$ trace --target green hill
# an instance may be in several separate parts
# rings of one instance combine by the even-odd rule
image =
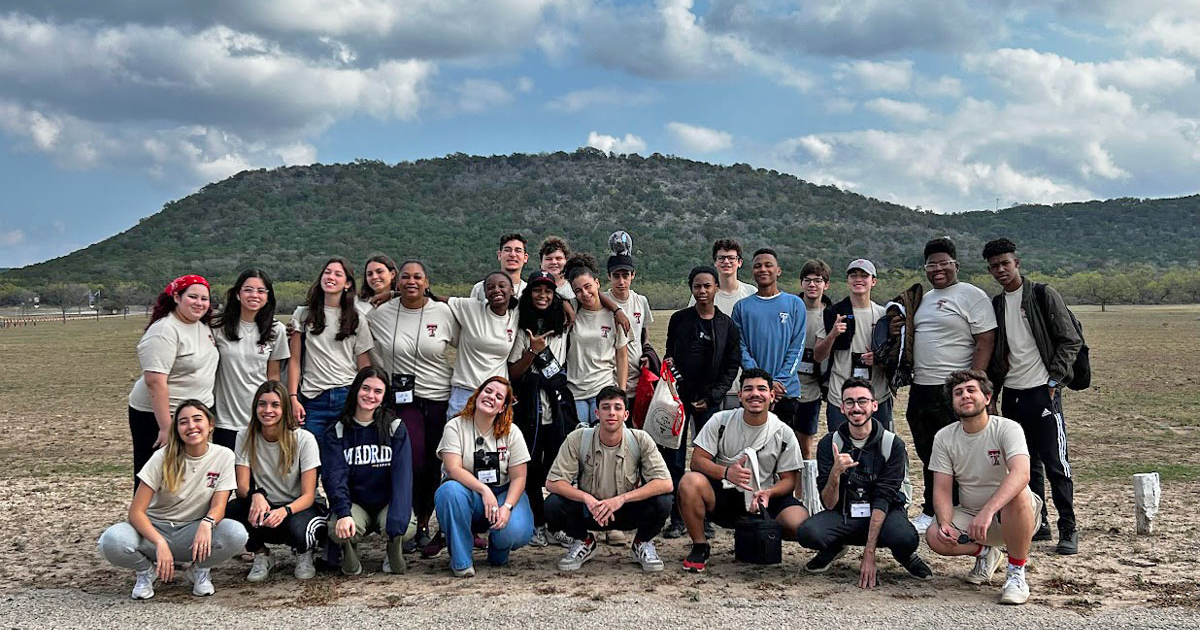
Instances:
[[[1026,267],[1060,275],[1112,265],[1195,266],[1200,255],[1200,196],[1155,200],[1124,199],[942,215],[919,211],[747,165],[719,166],[661,155],[612,157],[591,148],[569,153],[477,157],[460,154],[390,166],[376,161],[246,171],[173,202],[128,230],[70,255],[0,274],[0,281],[30,287],[52,282],[139,283],[154,287],[180,273],[197,272],[226,283],[248,265],[266,268],[277,280],[312,281],[326,257],[342,254],[359,265],[369,255],[385,252],[398,260],[415,256],[429,262],[435,283],[471,283],[495,266],[496,240],[501,233],[518,230],[530,238],[532,249],[547,234],[563,235],[573,247],[605,256],[607,235],[620,228],[633,234],[642,280],[676,282],[695,264],[708,261],[710,244],[716,237],[737,236],[749,250],[766,245],[778,249],[786,269],[796,270],[807,257],[822,257],[836,267],[864,255],[885,269],[914,269],[921,264],[921,245],[932,236],[951,235],[959,245],[962,262],[969,272],[983,271],[978,251],[987,239],[1008,235],[1021,245]]]

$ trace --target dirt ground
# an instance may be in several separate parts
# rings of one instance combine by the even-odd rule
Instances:
[[[1117,608],[1200,607],[1200,456],[1196,452],[1200,382],[1190,365],[1188,344],[1200,338],[1200,307],[1117,308],[1104,313],[1078,309],[1093,355],[1094,387],[1065,396],[1081,536],[1081,554],[1069,558],[1053,554],[1053,543],[1036,543],[1029,570],[1033,604],[1086,614]],[[100,560],[94,542],[107,526],[125,517],[131,486],[126,397],[138,370],[133,350],[145,320],[58,323],[0,331],[0,477],[7,489],[0,501],[0,592],[27,592],[32,589],[67,589],[102,597],[127,598],[132,577]],[[962,581],[970,560],[945,560],[923,551],[937,575],[931,584],[912,581],[885,552],[880,552],[881,586],[867,594],[854,587],[860,554],[853,550],[825,576],[810,576],[801,570],[811,553],[786,542],[784,564],[762,568],[733,562],[731,532],[720,532],[709,572],[699,577],[679,570],[688,545],[684,540],[658,542],[668,570],[643,576],[630,561],[627,548],[606,547],[578,574],[562,575],[553,568],[562,548],[524,549],[514,552],[510,567],[490,568],[478,557],[476,579],[459,581],[449,575],[446,556],[429,561],[411,557],[407,576],[389,576],[378,572],[383,543],[368,538],[365,577],[347,578],[327,573],[304,583],[292,579],[288,560],[270,583],[251,585],[242,580],[249,564],[239,558],[213,571],[217,594],[209,602],[230,608],[263,609],[361,603],[370,607],[409,606],[429,598],[552,597],[573,611],[588,612],[625,599],[678,604],[732,600],[762,602],[801,598],[837,605],[895,606],[952,601],[992,605],[999,588],[970,586]],[[1163,503],[1154,536],[1135,535],[1130,474],[1153,470],[1163,475]],[[189,602],[188,588],[159,586],[157,601]],[[657,313],[652,337],[660,348],[669,313]],[[900,400],[896,416],[902,437],[907,433]],[[910,449],[913,470],[921,465]]]

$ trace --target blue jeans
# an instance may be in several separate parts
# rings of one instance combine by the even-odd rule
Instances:
[[[597,411],[597,398],[595,396],[585,399],[577,399],[575,402],[576,409],[579,422],[591,426],[595,426],[598,420]]]
[[[893,427],[893,413],[894,397],[879,403],[878,409],[873,416],[874,420],[879,423],[886,429],[892,431],[896,431]],[[826,404],[826,413],[828,429],[830,433],[835,432],[842,425],[846,423],[847,419],[841,411],[839,406],[832,404]]]
[[[324,391],[311,399],[300,395],[300,401],[305,411],[305,422],[303,426],[315,436],[319,447],[324,442],[326,430],[335,422],[342,411],[348,392],[348,387],[343,386]]]
[[[453,570],[463,570],[473,565],[473,531],[478,527],[481,531],[488,527],[481,495],[454,480],[448,480],[439,487],[435,494],[436,514],[441,530],[445,533],[450,556],[450,565]],[[494,565],[504,565],[508,563],[510,551],[528,544],[534,532],[533,517],[526,495],[522,493],[511,514],[508,524],[502,530],[489,530],[488,562]],[[508,485],[493,489],[498,504],[503,505],[506,501]]]
[[[465,406],[470,397],[475,390],[452,386],[446,415],[446,421],[452,419],[459,414]]]

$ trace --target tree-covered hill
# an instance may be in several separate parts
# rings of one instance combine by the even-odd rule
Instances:
[[[919,211],[747,165],[719,166],[671,157],[610,156],[591,148],[569,153],[477,157],[460,154],[390,166],[376,161],[246,171],[171,203],[127,231],[70,255],[0,274],[0,281],[29,286],[55,282],[132,282],[155,286],[180,273],[195,272],[228,282],[244,267],[261,266],[280,280],[312,281],[326,257],[339,254],[353,261],[359,274],[363,259],[376,253],[427,261],[436,283],[471,283],[495,266],[496,239],[504,232],[520,231],[530,238],[532,250],[545,235],[562,235],[575,247],[605,257],[607,235],[620,228],[633,234],[641,279],[676,282],[695,264],[708,261],[710,242],[721,236],[737,236],[749,250],[768,245],[779,251],[786,270],[796,270],[806,257],[822,257],[836,267],[857,256],[871,257],[882,269],[919,267],[922,243],[933,236],[950,235],[959,243],[961,260],[969,271],[983,270],[978,253],[985,240],[1006,235],[1021,244],[1027,268],[1062,273],[1141,263],[1163,266],[1195,266],[1200,256],[1200,197],[1154,200],[1125,199],[942,215]]]

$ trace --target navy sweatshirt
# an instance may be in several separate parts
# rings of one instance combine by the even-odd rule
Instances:
[[[323,486],[330,502],[330,509],[339,518],[350,516],[352,502],[373,511],[388,505],[386,532],[389,537],[402,536],[408,527],[412,510],[412,466],[411,449],[406,428],[403,423],[389,418],[387,422],[395,426],[388,445],[380,445],[378,431],[374,425],[363,426],[353,420],[344,423],[343,435],[339,440],[336,423],[328,428],[321,449]]]

